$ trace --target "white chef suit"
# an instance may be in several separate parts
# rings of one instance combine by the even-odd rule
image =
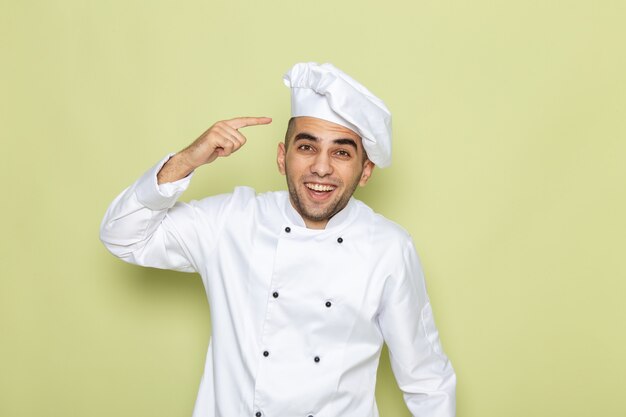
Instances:
[[[206,289],[211,311],[212,335],[193,417],[378,417],[375,395],[376,373],[383,342],[387,342],[393,371],[408,407],[414,417],[451,417],[455,415],[455,376],[452,366],[442,350],[432,314],[420,264],[410,237],[404,230],[353,198],[344,209],[331,218],[324,230],[308,229],[300,216],[291,205],[286,191],[257,194],[249,187],[237,187],[232,194],[219,195],[186,204],[175,201],[188,185],[190,176],[177,182],[157,185],[156,175],[165,162],[165,158],[116,198],[107,211],[101,227],[101,239],[112,253],[125,261],[139,265],[199,273]]]

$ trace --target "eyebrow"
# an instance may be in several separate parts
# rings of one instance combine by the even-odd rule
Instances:
[[[294,142],[298,140],[305,140],[318,141],[319,139],[313,135],[306,133],[302,132],[304,133],[299,133],[295,136],[294,141]]]
[[[309,133],[302,132],[295,135],[294,142],[301,140],[308,140],[316,142],[319,141],[319,138]],[[334,144],[343,145],[348,145],[352,146],[356,150],[358,150],[357,144],[353,139],[349,138],[340,138],[332,140]]]
[[[341,145],[349,145],[353,147],[354,147],[355,150],[358,150],[356,142],[352,139],[348,138],[339,138],[341,139],[337,139],[333,140],[333,143]]]

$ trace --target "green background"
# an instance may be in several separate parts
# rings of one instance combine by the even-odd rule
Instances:
[[[625,304],[626,118],[626,4],[622,1],[317,1],[32,1],[1,1],[0,12],[0,114],[2,197],[0,253],[0,413],[1,417],[42,416],[190,416],[195,400],[210,332],[209,311],[200,279],[195,275],[133,267],[111,257],[98,240],[99,224],[109,201],[166,153],[181,149],[217,120],[241,115],[272,116],[274,123],[244,130],[250,141],[239,153],[198,171],[184,200],[250,185],[261,191],[285,188],[275,167],[275,151],[289,117],[289,94],[280,77],[296,61],[332,62],[384,99],[394,115],[394,162],[388,170],[376,170],[370,184],[356,195],[385,216],[403,225],[413,236],[422,259],[443,345],[458,374],[458,417],[626,416]],[[409,417],[384,354],[376,390],[382,417]]]

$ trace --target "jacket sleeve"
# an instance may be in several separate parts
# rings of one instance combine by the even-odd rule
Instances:
[[[451,364],[441,347],[437,329],[435,325],[420,262],[410,238],[404,252],[402,265],[394,276],[388,277],[383,293],[383,303],[378,318],[380,327],[389,351],[392,370],[402,392],[405,402],[413,417],[455,417],[455,399],[456,377]]]
[[[220,220],[228,199],[227,195],[211,197],[200,202],[182,203],[176,201],[188,186],[192,175],[173,183],[157,184],[156,174],[172,155],[169,155],[149,170],[131,186],[126,189],[111,203],[102,221],[100,229],[100,238],[108,250],[122,260],[137,265],[188,272],[198,272],[197,264],[198,254],[201,250],[198,240],[198,235],[203,234],[203,250],[216,242]]]

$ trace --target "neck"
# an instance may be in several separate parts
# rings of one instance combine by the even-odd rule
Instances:
[[[328,219],[320,221],[308,220],[310,219],[303,218],[304,221],[307,228],[312,229],[320,230],[325,229],[327,224],[329,220]]]
[[[313,219],[304,215],[304,214],[299,211],[296,203],[295,205],[290,195],[289,202],[294,211],[301,217],[305,224],[306,228],[311,229],[317,230],[321,230],[325,229],[329,221],[332,216],[325,219],[319,220]],[[333,215],[337,213],[333,213]]]

